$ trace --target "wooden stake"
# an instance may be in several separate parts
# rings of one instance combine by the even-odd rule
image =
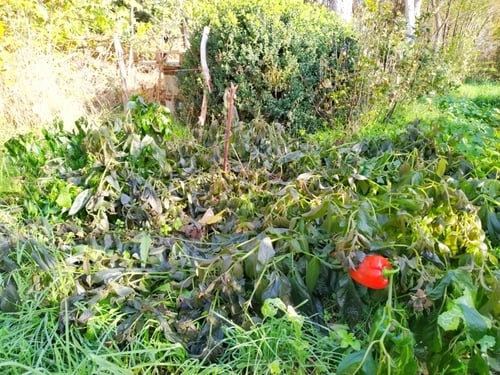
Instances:
[[[210,94],[212,90],[211,82],[211,79],[207,62],[206,57],[206,46],[208,39],[210,28],[206,26],[205,25],[203,32],[200,48],[200,56],[202,71],[204,79],[209,91]]]
[[[123,56],[123,51],[118,35],[115,33],[113,37],[114,41],[114,45],[117,57],[120,75],[121,80],[122,96],[123,105],[124,111],[127,111],[127,106],[129,99],[128,89],[127,84],[127,72],[124,61]]]
[[[211,93],[212,90],[211,85],[211,79],[209,70],[206,58],[206,46],[210,29],[209,27],[205,26],[203,32],[200,48],[200,57],[202,72],[205,82],[207,88],[204,89],[201,110],[199,118],[200,129],[199,132],[199,138],[200,142],[202,141],[204,125],[205,124],[208,107],[208,93]]]
[[[230,141],[234,110],[234,99],[236,95],[237,88],[238,86],[231,83],[231,87],[226,90],[224,101],[226,105],[226,98],[227,100],[227,107],[226,126],[225,139],[223,161],[223,170],[226,174],[229,168],[228,161],[229,145]]]

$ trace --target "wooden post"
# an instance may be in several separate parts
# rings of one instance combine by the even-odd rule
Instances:
[[[121,81],[122,94],[122,98],[124,111],[127,111],[127,106],[129,98],[127,83],[127,72],[124,61],[123,55],[123,51],[118,35],[115,33],[113,37],[114,41],[114,45],[117,57],[118,64]]]
[[[208,66],[206,58],[206,46],[208,39],[210,28],[206,26],[205,25],[203,32],[200,49],[200,57],[203,76],[206,84],[210,94],[212,89],[211,84],[211,80]]]
[[[206,46],[210,29],[209,27],[205,26],[203,32],[200,48],[200,58],[201,62],[202,72],[205,82],[207,88],[204,89],[201,110],[199,118],[200,129],[199,132],[199,139],[201,142],[203,135],[203,130],[206,119],[207,112],[208,106],[208,93],[211,93],[212,90],[211,85],[211,80],[208,66],[206,58]]]
[[[227,174],[229,167],[228,162],[229,146],[231,134],[231,129],[233,120],[234,106],[234,99],[236,95],[236,91],[238,86],[231,83],[231,87],[226,90],[225,96],[227,96],[224,101],[225,103],[227,98],[227,107],[226,126],[225,139],[223,161],[223,171]]]

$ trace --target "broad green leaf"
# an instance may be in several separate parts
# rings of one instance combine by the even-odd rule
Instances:
[[[277,313],[279,311],[285,312],[287,309],[285,303],[279,298],[269,298],[264,301],[261,311],[264,317],[274,317]]]
[[[484,357],[479,353],[475,353],[470,359],[468,362],[468,369],[469,369],[468,373],[471,374],[491,374],[488,363],[486,359],[488,357]]]
[[[327,202],[323,202],[323,203],[313,208],[307,212],[301,215],[305,218],[313,220],[320,218],[324,216],[328,209],[328,204]]]
[[[446,311],[442,313],[438,317],[438,323],[440,327],[446,331],[450,331],[458,329],[460,322],[463,317],[462,311],[455,305],[453,305],[452,309]]]
[[[298,254],[303,253],[304,250],[303,250],[301,245],[297,239],[296,238],[292,238],[290,241],[290,249],[291,249],[293,253],[297,253]]]
[[[438,283],[427,295],[431,300],[435,300],[442,297],[444,294],[446,289],[452,282],[463,289],[474,290],[474,286],[471,278],[471,274],[467,271],[463,269],[455,269],[447,272],[446,274]]]
[[[320,271],[320,262],[318,258],[316,257],[312,257],[312,258],[308,260],[306,268],[306,285],[309,292],[310,293],[312,293],[314,289],[315,288],[319,277]]]
[[[418,363],[415,358],[414,353],[414,345],[412,344],[408,345],[399,346],[400,350],[399,357],[397,361],[397,367],[400,371],[401,374],[418,374]]]
[[[376,220],[372,217],[371,208],[365,201],[360,207],[357,213],[356,222],[356,227],[362,232],[368,236],[372,235],[375,228],[376,228],[377,224]]]
[[[366,353],[366,350],[361,350],[349,354],[342,358],[337,368],[337,375],[350,375],[354,374],[367,375],[372,375],[377,373],[377,365],[371,353],[371,352]]]
[[[71,216],[77,213],[83,207],[84,207],[90,198],[92,194],[92,189],[85,189],[77,195],[68,213]]]
[[[500,316],[500,280],[496,280],[495,285],[488,294],[487,302],[478,310],[484,315],[492,314],[496,317]]]
[[[63,189],[60,190],[56,200],[57,205],[62,208],[69,209],[72,205],[71,195],[69,186],[66,185]]]
[[[464,321],[466,327],[470,335],[474,340],[478,340],[482,338],[486,334],[488,330],[491,326],[491,321],[485,317],[480,314],[476,309],[463,304],[459,304],[460,308],[462,309]]]

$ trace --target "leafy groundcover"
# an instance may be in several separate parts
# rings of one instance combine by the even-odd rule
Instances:
[[[39,137],[29,133],[9,140],[4,146],[0,190],[0,271],[1,291],[0,362],[7,373],[234,373],[441,374],[484,374],[500,370],[500,270],[500,183],[498,109],[448,97],[436,99],[440,117],[406,126],[394,137],[379,136],[342,142],[316,137],[289,140],[278,127],[257,121],[242,123],[233,131],[231,170],[225,174],[220,167],[222,129],[212,129],[213,141],[199,144],[160,107],[136,97],[130,104],[130,116],[91,128],[82,120],[71,133],[56,125]],[[368,253],[387,257],[396,271],[387,288],[373,291],[354,282],[348,274]]]

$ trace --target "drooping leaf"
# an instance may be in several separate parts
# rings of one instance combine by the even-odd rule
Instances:
[[[148,261],[152,242],[151,239],[150,235],[145,233],[141,236],[140,241],[140,247],[139,245],[140,250],[140,254],[141,266],[145,267]]]
[[[445,275],[437,284],[427,295],[431,300],[435,300],[442,297],[444,295],[445,291],[452,282],[456,285],[463,289],[474,290],[474,288],[470,273],[463,269],[455,269],[448,271]]]
[[[318,281],[320,273],[320,262],[318,258],[316,257],[312,257],[312,258],[308,260],[306,268],[306,285],[309,292],[310,293],[312,293]]]
[[[364,201],[360,206],[356,218],[356,226],[359,230],[365,234],[370,237],[372,236],[374,230],[376,229],[377,223],[376,219],[373,216],[372,211],[369,205]]]
[[[443,158],[440,158],[437,164],[435,172],[439,177],[443,177],[446,171],[447,165],[447,160]]]
[[[314,207],[310,210],[302,215],[303,217],[307,219],[314,220],[320,218],[324,216],[328,209],[328,202],[323,202],[323,203],[315,207]]]
[[[107,215],[105,210],[101,207],[98,211],[95,218],[96,226],[97,229],[102,232],[108,232],[109,230],[109,224],[108,215]]]
[[[208,225],[215,224],[223,220],[223,215],[225,211],[225,209],[216,214],[215,215],[213,210],[210,206],[198,222],[201,224]]]
[[[77,195],[68,213],[69,216],[75,215],[78,211],[79,213],[80,209],[86,205],[92,194],[92,189],[85,189]]]
[[[257,260],[260,265],[265,266],[271,261],[275,254],[275,251],[273,247],[272,240],[268,237],[266,236],[261,240],[258,251],[257,256]]]
[[[301,151],[294,151],[285,155],[278,159],[277,163],[280,164],[288,163],[295,160],[302,158],[304,155],[305,154]]]

